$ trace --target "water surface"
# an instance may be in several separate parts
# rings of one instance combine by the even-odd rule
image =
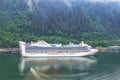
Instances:
[[[19,55],[9,54],[1,54],[0,57],[0,80],[120,80],[120,53],[98,53],[94,56],[86,57],[79,57],[61,58],[24,58]]]

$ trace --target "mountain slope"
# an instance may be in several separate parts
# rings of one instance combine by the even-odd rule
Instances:
[[[68,39],[76,42],[78,39],[78,41],[83,40],[94,40],[113,39],[119,39],[120,37],[120,7],[119,3],[115,2],[106,2],[108,3],[96,2],[95,3],[85,0],[1,0],[0,5],[0,46],[3,47],[8,47],[12,46],[13,47],[17,46],[19,40],[29,41],[33,40],[44,39],[57,42],[62,42],[61,38],[65,38],[65,40],[64,41]],[[46,37],[43,36],[48,36]]]
[[[120,12],[120,8],[118,4],[116,3],[110,3],[106,4],[100,3],[95,3],[93,4],[89,2],[85,2],[75,1],[71,2],[71,7],[66,6],[63,2],[56,1],[50,2],[44,1],[40,1],[42,2],[36,4],[39,6],[34,6],[32,11],[33,15],[31,15],[33,20],[31,30],[35,32],[37,34],[41,34],[46,35],[44,34],[51,35],[55,35],[53,34],[60,35],[65,36],[65,37],[70,36],[73,38],[81,38],[85,39],[88,37],[89,40],[89,37],[94,39],[99,37],[96,36],[100,36],[102,38],[116,38],[120,37],[120,25],[119,20],[120,22],[120,15],[119,17]],[[56,32],[60,32],[60,34],[58,33]],[[34,17],[36,16],[37,18]],[[49,33],[52,32],[54,33]],[[37,28],[34,28],[35,27]],[[65,35],[66,33],[66,36]],[[106,36],[108,37],[105,37]]]

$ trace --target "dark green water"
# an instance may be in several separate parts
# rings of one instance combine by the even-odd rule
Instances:
[[[1,54],[0,57],[0,80],[120,80],[120,53],[97,53],[95,56],[87,57],[66,58],[23,58],[18,55],[12,54],[13,55],[7,54]]]

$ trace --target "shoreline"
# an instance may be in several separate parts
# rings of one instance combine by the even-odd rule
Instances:
[[[18,48],[7,48],[9,49],[2,48],[4,49],[0,49],[0,54],[9,53],[19,53],[20,51],[20,49]],[[113,52],[117,53],[120,52],[120,51],[111,51],[104,48],[102,49],[100,48],[98,52]]]
[[[18,48],[7,48],[9,49],[2,48],[4,49],[0,49],[0,54],[5,53],[16,53],[20,52],[20,49]]]
[[[103,47],[99,47],[101,48],[98,48],[99,52],[116,52],[116,53],[120,52],[120,49],[112,48],[111,49]]]

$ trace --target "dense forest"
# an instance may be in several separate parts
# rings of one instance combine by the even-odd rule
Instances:
[[[101,2],[95,2],[95,3],[85,0],[0,0],[0,47],[7,47],[5,48],[14,47],[18,47],[18,41],[22,40],[23,41],[28,41],[26,42],[41,40],[45,40],[48,42],[57,43],[61,43],[65,44],[71,42],[78,43],[82,40],[94,46],[101,46],[116,45],[120,45],[120,3],[116,2],[109,2],[105,3]]]

